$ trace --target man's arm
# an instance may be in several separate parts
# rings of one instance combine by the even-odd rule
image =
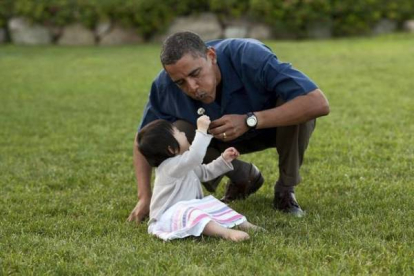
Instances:
[[[297,125],[322,116],[328,115],[330,111],[328,102],[322,91],[319,88],[303,96],[299,96],[288,102],[287,102],[282,105],[272,109],[256,112],[254,112],[258,120],[258,129],[292,125]]]
[[[152,194],[150,185],[152,169],[145,158],[138,150],[136,138],[137,138],[138,133],[137,133],[134,140],[133,157],[133,161],[137,184],[138,192],[138,202],[135,207],[130,214],[128,218],[129,222],[135,221],[140,223],[144,218],[148,216],[149,212],[149,208]]]
[[[305,95],[299,96],[287,102],[280,106],[266,110],[254,112],[258,120],[257,129],[261,129],[300,124],[318,117],[328,115],[330,111],[328,102],[322,91],[319,88]],[[232,140],[242,135],[249,130],[245,123],[246,115],[234,115],[226,115],[212,122],[210,126],[210,132],[215,138],[226,141]],[[227,133],[224,140],[223,133]]]

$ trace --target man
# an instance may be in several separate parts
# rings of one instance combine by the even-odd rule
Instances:
[[[280,62],[268,47],[256,40],[250,39],[233,39],[217,40],[204,43],[198,35],[190,32],[179,32],[166,39],[161,52],[161,61],[164,68],[153,82],[148,102],[143,115],[140,128],[156,119],[165,119],[174,123],[178,128],[186,133],[188,140],[192,141],[199,109],[203,108],[212,121],[209,131],[214,137],[206,154],[205,163],[209,162],[217,157],[225,148],[233,146],[243,154],[276,147],[279,157],[279,178],[276,182],[273,205],[275,209],[298,216],[303,216],[304,212],[298,204],[294,195],[294,186],[300,182],[299,170],[311,135],[315,126],[315,118],[329,114],[329,104],[323,93],[307,76],[295,69],[290,64]],[[244,198],[257,191],[265,181],[255,165],[238,160],[233,161],[234,170],[226,175],[229,179],[225,195],[222,200],[226,202],[240,198]],[[138,187],[138,202],[128,218],[129,221],[141,221],[148,214],[151,195],[150,181],[151,177],[151,169],[145,159],[139,152],[135,140],[134,147],[134,164]],[[221,178],[203,184],[210,191],[214,191]]]

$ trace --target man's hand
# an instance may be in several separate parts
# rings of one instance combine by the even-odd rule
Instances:
[[[135,222],[139,223],[143,221],[147,216],[148,218],[150,201],[144,200],[139,200],[135,207],[130,214],[127,220],[129,222]]]
[[[246,115],[239,115],[234,114],[230,115],[226,115],[212,122],[211,121],[209,132],[217,139],[224,141],[230,141],[235,139],[239,137],[245,133],[249,130],[245,122],[246,118]]]

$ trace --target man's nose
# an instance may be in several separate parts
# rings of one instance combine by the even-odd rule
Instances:
[[[188,85],[189,89],[192,94],[196,95],[197,90],[199,87],[198,83],[194,80],[193,79],[189,79],[188,81]]]

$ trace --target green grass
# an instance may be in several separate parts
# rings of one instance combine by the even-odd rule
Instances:
[[[319,119],[302,170],[303,181],[297,189],[297,198],[307,213],[306,218],[296,219],[274,211],[271,206],[274,181],[278,178],[275,150],[243,156],[244,160],[251,160],[262,170],[266,180],[264,187],[249,199],[231,204],[233,208],[246,215],[252,222],[268,229],[268,233],[253,234],[250,241],[237,244],[213,238],[187,239],[165,243],[148,235],[146,225],[135,225],[124,222],[136,202],[136,189],[132,165],[132,143],[152,80],[160,68],[158,60],[159,45],[145,45],[132,47],[0,47],[0,275],[85,275],[167,274],[196,275],[248,275],[303,274],[320,275],[343,274],[414,275],[414,65],[414,36],[400,34],[386,37],[297,42],[279,41],[268,42],[281,60],[289,61],[313,78],[327,95],[331,106],[331,115]],[[223,184],[216,197],[223,195]]]

